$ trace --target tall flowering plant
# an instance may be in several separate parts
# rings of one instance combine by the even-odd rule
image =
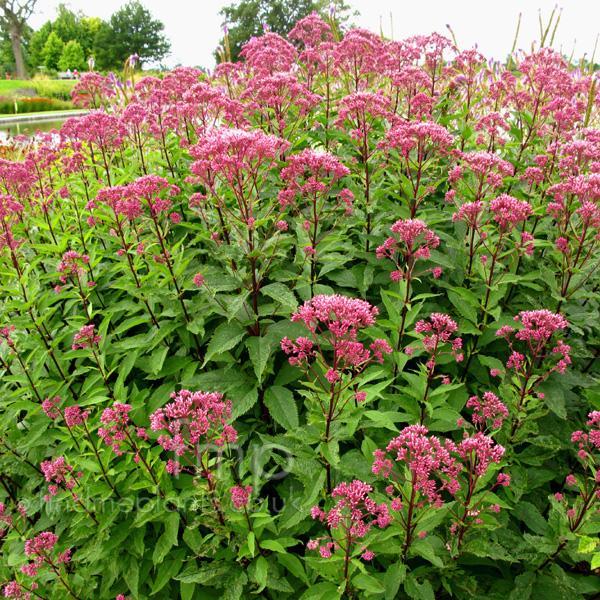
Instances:
[[[0,591],[11,598],[183,598],[272,596],[314,598],[552,597],[597,597],[598,531],[598,198],[600,151],[598,84],[592,59],[575,62],[550,49],[559,13],[553,12],[533,52],[513,51],[505,62],[493,61],[439,33],[394,40],[344,25],[345,7],[335,1],[328,15],[311,13],[282,36],[268,29],[249,40],[234,63],[234,38],[224,26],[223,60],[210,72],[184,66],[148,77],[134,69],[139,56],[128,57],[121,75],[88,73],[74,84],[74,101],[90,111],[67,120],[57,131],[0,142]]]
[[[336,295],[318,295],[303,305],[292,317],[292,322],[302,322],[308,331],[309,337],[302,336],[292,340],[286,337],[281,340],[281,348],[288,357],[289,363],[302,369],[309,378],[313,397],[318,408],[315,415],[324,426],[321,451],[324,455],[328,492],[332,490],[331,464],[326,457],[330,450],[329,445],[335,438],[336,423],[347,409],[367,400],[367,392],[360,389],[360,375],[370,365],[375,362],[383,363],[385,354],[391,353],[391,348],[385,339],[376,339],[368,346],[358,340],[359,330],[374,325],[378,310],[367,302]]]

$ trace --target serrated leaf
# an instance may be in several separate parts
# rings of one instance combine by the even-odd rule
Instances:
[[[173,512],[168,514],[164,520],[164,531],[157,541],[154,550],[152,558],[155,565],[163,561],[171,548],[178,543],[179,513]]]
[[[261,288],[261,293],[273,299],[288,311],[293,312],[297,309],[298,304],[293,292],[289,288],[289,287],[281,283],[275,282]]]
[[[158,374],[162,368],[165,359],[167,355],[169,350],[167,346],[161,346],[154,350],[154,351],[149,358],[148,363],[149,368],[150,372],[154,375]]]
[[[379,594],[385,592],[385,587],[383,583],[379,580],[372,576],[365,573],[360,573],[352,579],[352,584],[359,589],[364,590],[367,592]]]
[[[298,428],[299,424],[298,409],[292,392],[283,386],[272,386],[266,390],[264,402],[274,420],[285,429],[289,431]]]
[[[245,335],[245,329],[239,324],[235,322],[223,323],[217,327],[209,343],[203,365],[204,366],[214,357],[235,347]]]
[[[249,352],[249,356],[253,366],[258,382],[261,383],[263,378],[264,371],[272,351],[272,346],[269,340],[263,337],[254,336],[246,339],[246,346]]]
[[[399,562],[387,567],[384,578],[385,600],[393,600],[397,597],[400,587],[406,576],[407,568],[405,564]]]

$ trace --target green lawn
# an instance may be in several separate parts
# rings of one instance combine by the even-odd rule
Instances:
[[[0,94],[4,94],[15,91],[15,90],[30,87],[28,88],[32,88],[31,81],[23,80],[0,80]]]
[[[68,99],[70,95],[71,90],[75,84],[75,80],[61,80],[39,79],[33,79],[31,80],[0,80],[0,95],[13,95],[18,89],[34,89],[39,96],[63,99]]]

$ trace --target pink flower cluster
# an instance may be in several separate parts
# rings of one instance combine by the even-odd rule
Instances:
[[[552,372],[564,373],[571,362],[570,354],[571,348],[561,340],[555,342],[551,341],[555,334],[567,328],[569,322],[561,315],[545,309],[530,311],[522,311],[513,319],[524,326],[518,330],[508,325],[500,327],[495,334],[506,339],[512,352],[507,363],[507,368],[522,372],[528,359],[532,365],[540,366],[545,359],[552,357],[558,357],[558,361],[550,368],[543,377],[544,379]],[[513,345],[513,339],[524,342],[527,353],[527,356],[517,351]]]
[[[75,334],[72,346],[73,350],[92,348],[100,343],[102,337],[96,333],[94,324],[89,324],[84,326]]]
[[[62,258],[57,268],[57,272],[61,273],[60,278],[61,283],[66,283],[69,277],[80,277],[85,272],[84,265],[89,264],[89,256],[84,254],[84,255],[72,250],[70,250],[63,254]]]
[[[190,148],[190,154],[195,160],[191,169],[207,187],[212,188],[215,175],[219,176],[230,185],[244,186],[246,178],[256,174],[260,168],[271,168],[289,146],[288,142],[274,136],[266,134],[258,130],[246,130],[231,128],[218,128],[204,135],[196,145]]]
[[[443,350],[443,344],[449,344],[451,348],[450,351],[455,360],[460,363],[463,359],[463,355],[460,351],[462,347],[462,338],[454,335],[458,329],[456,322],[448,315],[441,313],[432,313],[427,319],[418,321],[415,326],[415,332],[423,334],[422,343],[424,348],[431,356],[427,366],[431,371],[435,366],[436,359]]]
[[[440,243],[439,237],[421,220],[417,219],[397,220],[390,229],[394,236],[388,238],[376,250],[377,259],[388,258],[395,262],[397,269],[389,275],[394,282],[406,277],[405,269],[410,272],[415,261],[420,259],[425,261],[431,257],[431,250],[437,248]],[[402,264],[399,260],[402,256]]]
[[[231,417],[231,402],[223,400],[223,395],[215,392],[191,391],[185,389],[171,394],[172,401],[150,415],[150,426],[153,431],[167,430],[167,434],[161,434],[158,438],[158,442],[165,450],[174,452],[177,457],[182,457],[188,453],[191,459],[204,451],[197,448],[201,444],[207,448],[212,445],[221,447],[227,443],[234,443],[237,439],[237,432],[228,422]],[[174,473],[178,473],[181,467],[178,461],[170,461],[167,471]]]
[[[338,542],[330,539],[322,544],[324,538],[315,539],[308,542],[307,547],[311,550],[319,550],[320,555],[324,558],[330,558],[335,550],[341,547],[347,552],[351,552],[351,547],[359,540],[365,537],[374,525],[382,529],[388,526],[392,520],[387,504],[375,502],[369,495],[373,490],[372,486],[359,480],[355,480],[349,483],[342,482],[333,489],[331,497],[338,500],[328,512],[315,505],[311,511],[311,516],[315,519],[325,523],[330,531],[338,530],[342,535],[342,540]],[[374,557],[374,553],[368,553],[364,560],[369,560]]]
[[[129,412],[133,409],[130,405],[118,402],[115,402],[112,407],[104,409],[100,420],[103,426],[98,429],[98,434],[105,444],[113,449],[114,452],[119,456],[124,453],[124,448],[123,444],[128,440],[128,427],[130,423]]]
[[[477,428],[482,429],[489,427],[496,429],[501,428],[502,424],[509,416],[509,411],[505,404],[493,392],[485,391],[481,400],[478,396],[470,396],[465,407],[473,409],[473,413],[471,417],[472,422]]]
[[[231,500],[234,507],[239,510],[247,506],[249,502],[251,494],[253,490],[252,486],[248,485],[247,486],[235,485],[230,490]]]
[[[313,347],[322,348],[317,337],[322,336],[333,351],[333,360],[330,366],[324,358],[321,354],[321,359],[330,367],[327,373],[327,379],[332,383],[338,380],[343,372],[359,372],[373,360],[382,362],[384,354],[388,354],[393,350],[384,339],[376,339],[368,348],[357,340],[358,331],[374,324],[378,309],[365,301],[337,295],[319,295],[304,303],[291,318],[293,322],[303,322],[312,335],[313,340],[301,336],[294,341],[286,337],[281,340],[281,348],[289,357],[290,364],[298,366],[306,366],[311,358],[318,355]]]
[[[58,492],[59,488],[62,487],[67,490],[72,490],[77,484],[76,478],[72,475],[73,467],[67,463],[65,458],[61,456],[54,460],[44,461],[40,464],[40,468],[47,482],[49,482],[48,491],[50,496],[55,496]],[[49,501],[49,495],[44,498]]]
[[[453,138],[449,132],[442,126],[436,123],[429,121],[409,121],[397,120],[387,134],[386,146],[397,150],[402,157],[407,158],[412,150],[415,149],[417,154],[417,160],[421,161],[424,160],[426,152],[430,155],[433,150],[436,154],[443,155],[448,154],[453,143]]]
[[[8,583],[4,585],[2,589],[2,593],[5,598],[9,598],[17,600],[30,600],[32,597],[32,593],[26,589],[15,580],[13,580]],[[36,590],[39,585],[35,582],[31,582],[29,589],[32,590]]]
[[[350,173],[349,169],[340,163],[337,158],[329,153],[308,149],[288,157],[286,165],[281,171],[281,177],[287,184],[286,188],[279,193],[279,201],[282,208],[293,206],[296,196],[311,198],[315,197],[324,196],[330,193],[335,183]],[[351,209],[351,204],[347,208]]]
[[[373,473],[387,479],[392,477],[394,461],[405,463],[411,474],[411,486],[437,508],[443,504],[442,497],[442,491],[446,490],[454,496],[460,487],[457,477],[461,466],[451,454],[447,446],[440,441],[437,437],[428,435],[428,429],[421,425],[412,425],[404,428],[398,436],[390,441],[385,450],[378,449],[374,453]],[[391,452],[391,458],[386,454]]]
[[[40,568],[45,563],[51,565],[67,563],[71,560],[71,551],[67,550],[59,554],[54,561],[50,554],[58,541],[58,536],[50,531],[44,531],[33,538],[25,541],[25,555],[32,561],[21,567],[21,571],[25,574],[31,577],[36,576]]]
[[[586,425],[590,428],[588,432],[578,430],[572,433],[571,441],[578,446],[578,455],[580,459],[584,461],[593,460],[593,454],[600,451],[600,411],[591,411],[588,415],[588,419]]]
[[[532,211],[530,204],[525,201],[520,201],[513,197],[506,194],[502,194],[490,202],[490,210],[493,215],[493,219],[497,222],[502,230],[508,230],[513,228],[519,223],[523,222],[531,215]]]

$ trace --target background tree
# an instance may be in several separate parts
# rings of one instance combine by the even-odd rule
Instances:
[[[275,33],[285,36],[293,27],[297,21],[314,11],[324,16],[328,15],[330,4],[334,6],[337,20],[345,23],[349,17],[348,12],[350,7],[342,0],[337,0],[333,2],[326,0],[239,0],[222,8],[220,12],[228,29],[228,34],[231,56],[231,60],[236,61],[244,43],[253,36],[261,35],[265,27]],[[218,61],[221,57],[218,48],[214,53]],[[224,40],[220,40],[222,48]]]
[[[0,0],[0,23],[2,30],[7,31],[10,38],[11,46],[14,58],[16,74],[18,78],[26,78],[27,74],[22,46],[22,39],[27,27],[26,23],[34,10],[37,0]]]
[[[63,52],[64,46],[63,40],[53,30],[48,37],[42,52],[45,66],[48,70],[58,70],[58,64]]]
[[[85,68],[85,59],[82,47],[77,40],[71,40],[65,44],[65,45],[58,63],[58,66],[61,71],[74,70],[81,70]]]
[[[163,33],[164,27],[162,22],[153,18],[150,12],[137,1],[131,1],[113,14],[108,22],[101,25],[96,34],[94,42],[94,54],[98,68],[105,69],[120,68],[128,57],[133,54],[137,54],[140,59],[140,63],[161,61],[170,51],[170,43]]]
[[[94,41],[97,33],[102,24],[102,20],[96,17],[87,17],[83,13],[70,10],[66,5],[60,4],[57,10],[56,19],[47,21],[36,31],[31,35],[31,39],[27,47],[30,69],[34,70],[45,63],[43,50],[50,34],[54,32],[67,44],[72,40],[79,43],[85,60],[93,53]]]
[[[28,61],[29,67],[32,72],[44,65],[44,47],[50,34],[52,31],[52,23],[48,21],[37,30],[32,33],[28,45]]]

